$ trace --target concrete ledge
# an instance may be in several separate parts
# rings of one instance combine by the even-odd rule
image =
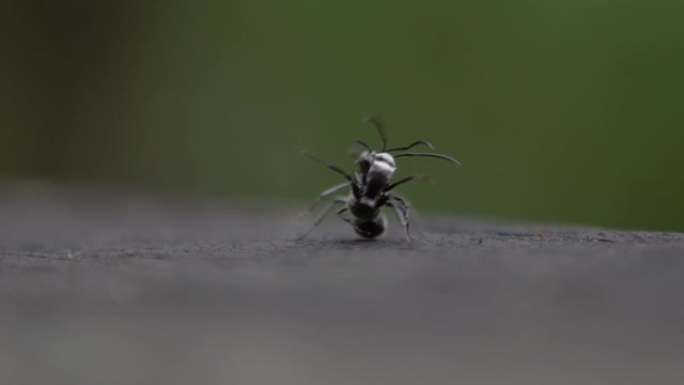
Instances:
[[[419,241],[406,243],[398,230],[378,242],[357,241],[345,224],[332,222],[303,242],[291,240],[305,225],[293,223],[293,217],[213,204],[180,203],[136,196],[104,194],[36,186],[2,191],[0,197],[0,384],[107,384],[272,384],[679,384],[684,375],[684,235],[676,233],[627,232],[569,227],[520,225],[446,218],[424,219]]]

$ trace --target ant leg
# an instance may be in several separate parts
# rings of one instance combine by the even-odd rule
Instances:
[[[302,154],[308,157],[314,161],[340,174],[346,178],[349,182],[353,182],[353,179],[350,174],[349,174],[345,171],[339,167],[333,164],[327,162],[303,150]]]
[[[387,185],[383,190],[386,193],[391,191],[400,185],[414,180],[424,180],[433,181],[434,178],[430,176],[422,175],[414,175],[406,177],[405,177],[393,183]]]
[[[355,223],[350,219],[346,217],[342,216],[342,214],[346,212],[348,209],[349,208],[345,207],[336,212],[336,215],[341,219],[351,225],[358,234],[359,230],[359,229]]]
[[[350,219],[343,216],[341,215],[344,213],[349,209],[347,207],[343,207],[343,208],[337,211],[336,214],[338,217],[348,223],[353,225],[352,221]]]
[[[435,151],[435,148],[430,142],[421,140],[412,143],[406,146],[401,147],[397,147],[386,150],[386,152],[403,151],[409,150],[410,149],[416,146],[421,144],[426,146],[431,150]]]
[[[300,217],[304,217],[310,214],[311,212],[323,198],[327,197],[333,193],[338,191],[345,187],[349,186],[352,182],[344,182],[344,183],[331,187],[323,191],[319,195],[306,211],[301,214]]]
[[[294,240],[300,240],[306,237],[310,233],[318,226],[319,226],[332,209],[338,204],[342,203],[346,203],[346,200],[338,198],[328,204],[328,205],[323,211],[310,228],[304,233]]]
[[[394,202],[387,202],[386,205],[392,207],[399,221],[402,225],[404,229],[405,235],[409,241],[413,240],[412,235],[411,237],[410,232],[409,225],[410,227],[409,216],[409,207],[407,203],[401,198],[392,195],[390,199]]]

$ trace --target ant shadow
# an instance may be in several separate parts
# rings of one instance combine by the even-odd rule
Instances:
[[[344,247],[350,247],[354,248],[363,247],[364,249],[383,248],[392,247],[411,248],[417,246],[421,243],[421,239],[415,237],[408,241],[405,237],[397,236],[389,236],[378,239],[359,238],[337,239],[338,240],[330,239],[320,240],[329,244],[338,245]]]

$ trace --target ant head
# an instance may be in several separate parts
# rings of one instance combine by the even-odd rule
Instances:
[[[383,170],[387,170],[392,173],[396,170],[396,164],[393,156],[388,153],[377,153],[373,151],[363,151],[358,157],[355,163],[363,174],[367,174],[372,169]]]
[[[369,173],[374,174],[378,174],[382,175],[387,179],[391,178],[397,168],[394,158],[390,154],[386,153],[377,153],[373,155],[373,160],[370,166]]]
[[[373,157],[374,163],[379,163],[387,166],[393,169],[396,169],[396,164],[393,156],[388,153],[376,153]]]

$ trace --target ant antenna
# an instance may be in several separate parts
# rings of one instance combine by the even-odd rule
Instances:
[[[435,147],[429,142],[425,141],[420,140],[422,141],[417,141],[403,147],[397,147],[386,150],[386,152],[403,151],[408,150],[418,145],[424,145],[428,147],[430,149],[434,151]]]
[[[407,157],[432,157],[441,159],[446,160],[452,163],[457,166],[460,166],[460,162],[457,160],[453,158],[446,155],[430,153],[418,153],[408,152],[410,153],[405,153],[399,154],[394,156],[394,158]]]
[[[363,146],[368,152],[372,152],[372,150],[369,145],[364,142],[360,140],[357,140],[353,143]]]
[[[377,129],[382,141],[382,148],[380,152],[386,152],[387,143],[388,141],[388,137],[384,129],[378,120],[373,116],[368,116],[370,117],[363,118],[362,121],[364,123],[370,123],[374,125]]]

